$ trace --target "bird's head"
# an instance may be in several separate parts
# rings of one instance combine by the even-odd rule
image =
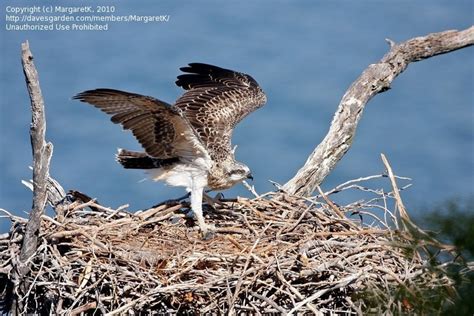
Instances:
[[[227,181],[233,184],[240,182],[246,179],[252,179],[253,181],[253,177],[250,170],[248,166],[242,163],[235,161],[234,162],[228,165],[224,168],[225,174],[227,178]]]

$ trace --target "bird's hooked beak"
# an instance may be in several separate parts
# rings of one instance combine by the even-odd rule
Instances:
[[[247,179],[249,179],[253,181],[254,179],[252,174],[250,172],[247,176]]]

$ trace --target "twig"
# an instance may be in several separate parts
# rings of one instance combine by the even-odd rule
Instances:
[[[148,297],[145,295],[133,300],[126,304],[104,315],[107,316],[112,316],[117,314],[121,314],[121,313],[126,311],[130,309],[132,306],[136,305],[139,301],[144,300]]]
[[[249,191],[256,197],[254,198],[260,198],[260,196],[256,191],[254,186],[252,185],[251,187],[247,182],[247,181],[243,180],[245,181],[242,181],[243,184],[247,189]]]
[[[344,213],[340,211],[340,210],[324,193],[321,189],[319,185],[317,187],[318,192],[325,201],[337,215],[341,218],[345,218]]]
[[[299,300],[303,300],[304,298],[304,296],[293,286],[287,281],[283,275],[279,266],[279,264],[278,267],[277,276],[280,281],[287,286],[290,291],[296,295]],[[309,310],[315,314],[315,316],[318,312],[314,305],[309,302],[306,304]],[[278,260],[277,259],[277,264],[278,264]]]
[[[70,315],[73,316],[78,315],[82,313],[91,309],[95,309],[97,306],[97,302],[90,302],[85,304],[84,304],[81,306],[76,308],[70,312]]]
[[[402,201],[396,181],[391,167],[387,159],[383,153],[382,152],[381,157],[386,169],[393,188],[393,192],[397,206],[397,208],[399,211],[401,217],[404,224],[405,225],[409,223],[413,224],[410,219],[410,218]]]
[[[250,259],[255,248],[260,241],[260,237],[258,237],[249,251],[247,255],[247,258],[243,268],[242,271],[241,277],[239,279],[235,288],[234,293],[231,300],[231,307],[235,302],[240,291],[240,288],[242,284],[244,279],[243,278],[244,275],[247,271],[248,266],[250,262]],[[262,231],[262,236],[266,229],[266,228]]]
[[[265,302],[273,307],[281,313],[283,314],[287,314],[288,312],[288,311],[280,306],[272,300],[271,299],[267,297],[251,291],[249,293],[253,296]]]
[[[361,276],[363,272],[358,273],[345,278],[333,286],[322,290],[317,291],[317,292],[303,300],[297,304],[296,304],[294,308],[288,312],[288,316],[292,315],[297,311],[303,306],[308,303],[314,301],[314,300],[328,292],[328,291],[337,289],[343,287],[345,287],[352,282]]]

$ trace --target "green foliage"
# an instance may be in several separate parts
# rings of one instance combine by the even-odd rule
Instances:
[[[452,199],[447,201],[440,206],[436,207],[432,212],[429,212],[422,217],[422,221],[433,231],[437,232],[437,237],[438,239],[454,245],[467,260],[474,260],[474,197],[466,199]]]
[[[414,285],[419,281],[415,280],[411,280],[411,285],[401,285],[391,288],[388,294],[386,288],[376,288],[370,289],[352,298],[353,300],[362,299],[364,303],[364,314],[375,315],[387,314],[400,315],[441,315],[441,311],[446,308],[449,299],[452,295],[449,291],[449,287],[444,287],[440,286],[434,287]]]
[[[400,238],[400,243],[394,243],[394,247],[400,247],[407,259],[422,253],[427,262],[426,273],[434,275],[437,282],[425,282],[423,274],[405,281],[401,284],[387,288],[387,284],[378,285],[352,297],[353,301],[362,299],[364,307],[364,314],[382,314],[388,312],[395,315],[474,315],[474,197],[467,199],[453,199],[446,202],[432,210],[422,212],[423,216],[416,221],[423,227],[432,230],[429,234],[410,229],[409,234],[413,242],[407,243],[407,238]],[[446,245],[453,245],[455,250],[448,251]]]
[[[443,315],[474,315],[474,252],[474,196],[466,199],[452,199],[435,208],[433,212],[428,213],[423,216],[423,220],[431,230],[437,232],[437,238],[456,247],[459,255],[446,263],[446,275],[453,280],[457,293],[454,298],[454,304],[445,307],[442,311]]]

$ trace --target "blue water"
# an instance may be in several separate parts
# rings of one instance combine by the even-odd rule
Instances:
[[[146,178],[142,172],[122,169],[114,160],[116,148],[141,149],[133,137],[110,122],[108,117],[90,106],[71,100],[72,95],[87,89],[106,87],[136,92],[173,102],[183,92],[173,84],[179,68],[190,62],[204,62],[249,73],[260,83],[268,97],[267,105],[244,120],[235,131],[233,142],[238,145],[237,158],[249,165],[253,172],[257,191],[262,193],[274,189],[268,180],[284,183],[301,167],[308,155],[324,136],[340,99],[348,87],[368,65],[380,59],[388,49],[385,38],[397,41],[449,29],[464,29],[474,23],[472,1],[387,1],[382,5],[380,1],[227,1],[100,1],[101,5],[115,5],[117,15],[170,15],[170,21],[161,23],[112,23],[106,32],[73,31],[69,32],[5,31],[5,10],[8,5],[64,5],[75,6],[100,3],[91,1],[63,0],[38,1],[2,0],[0,114],[0,207],[17,214],[28,212],[31,206],[31,193],[19,181],[31,178],[31,151],[28,130],[31,118],[28,98],[20,62],[20,43],[29,40],[39,73],[47,111],[47,139],[55,145],[50,173],[67,189],[76,189],[97,198],[102,204],[113,207],[129,203],[132,210],[150,206],[164,200],[182,195],[184,189],[167,187],[160,183],[139,180]],[[457,197],[472,196],[474,180],[473,48],[469,48],[413,64],[395,81],[391,90],[374,98],[367,106],[351,149],[323,184],[324,190],[353,178],[384,172],[379,153],[385,153],[397,174],[413,178],[413,186],[402,194],[407,207],[414,210]],[[242,185],[225,192],[225,196],[250,196]],[[360,198],[357,194],[346,194],[341,200],[351,201]],[[0,224],[0,231],[7,231],[9,223],[5,219]]]

